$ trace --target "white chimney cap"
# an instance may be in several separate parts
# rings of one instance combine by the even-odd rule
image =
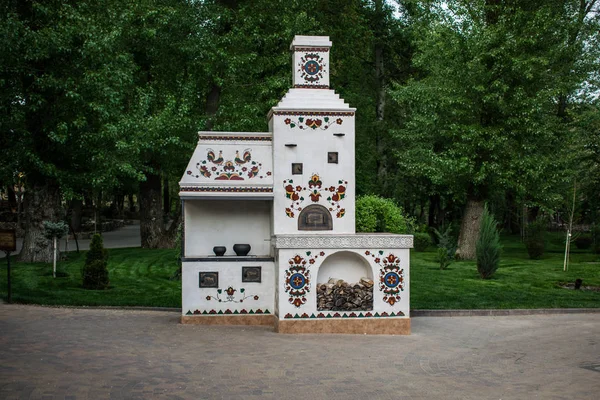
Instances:
[[[332,44],[328,36],[306,36],[296,35],[289,49],[292,50],[296,47],[325,47],[329,48]]]

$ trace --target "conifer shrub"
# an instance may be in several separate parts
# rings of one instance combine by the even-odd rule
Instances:
[[[92,238],[90,245],[90,249],[87,254],[85,263],[82,271],[83,287],[87,289],[102,290],[108,288],[109,282],[109,275],[107,266],[108,254],[107,250],[103,246],[103,241],[100,234],[95,234]]]
[[[476,251],[477,269],[479,274],[482,279],[488,279],[494,275],[499,265],[502,248],[497,227],[497,223],[486,206],[483,213],[480,228],[480,233],[476,245]]]
[[[547,228],[547,224],[545,218],[540,218],[527,226],[526,230],[525,245],[530,259],[539,259],[543,256],[545,248],[545,235]]]
[[[436,259],[439,263],[441,270],[444,270],[451,264],[455,261],[455,256],[457,248],[457,242],[452,232],[453,230],[451,225],[449,225],[441,232],[434,228],[433,227],[433,231],[436,237],[438,243],[437,248]]]

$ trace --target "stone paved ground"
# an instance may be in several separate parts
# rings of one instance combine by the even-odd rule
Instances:
[[[264,327],[212,327],[178,324],[178,314],[170,312],[66,309],[0,304],[0,399],[376,399],[600,399],[600,314],[544,315],[501,317],[422,317],[413,319],[413,334],[409,336],[298,335],[279,335]]]

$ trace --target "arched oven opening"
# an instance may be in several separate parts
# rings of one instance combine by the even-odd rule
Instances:
[[[348,251],[343,251],[332,254],[324,260],[319,269],[317,280],[317,311],[362,311],[373,310],[373,278],[371,266],[358,254]]]

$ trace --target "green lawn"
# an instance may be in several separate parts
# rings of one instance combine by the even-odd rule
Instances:
[[[110,249],[108,262],[110,285],[109,290],[86,290],[82,288],[80,268],[85,262],[85,252],[78,253],[74,252],[68,253],[68,260],[59,262],[57,271],[67,273],[66,277],[52,278],[52,265],[40,263],[11,263],[12,296],[13,302],[52,305],[119,306],[181,307],[181,282],[169,279],[177,269],[174,250],[151,250],[136,248]],[[1,259],[2,267],[0,271],[0,294],[6,301],[6,260]]]
[[[580,277],[585,285],[600,286],[600,256],[587,251],[573,250],[569,271],[564,273],[561,236],[550,237],[547,251],[542,260],[530,260],[523,245],[517,237],[503,237],[504,251],[500,267],[492,280],[479,280],[474,262],[456,262],[446,270],[439,270],[436,262],[434,249],[421,253],[411,252],[411,309],[452,309],[600,307],[600,292],[567,290],[559,287],[558,282],[571,282]],[[81,286],[80,267],[83,263],[85,253],[69,253],[68,260],[59,263],[59,271],[66,273],[66,277],[52,278],[51,265],[38,263],[28,264],[12,262],[13,302],[51,305],[128,306],[181,307],[180,282],[169,279],[177,269],[173,250],[148,250],[136,249],[109,249],[110,289],[105,291],[84,290]],[[0,260],[0,296],[6,300],[6,260]]]
[[[563,271],[564,250],[561,236],[551,234],[546,252],[541,260],[530,260],[526,250],[518,237],[502,237],[504,249],[499,268],[492,279],[483,280],[478,277],[475,262],[455,262],[446,270],[440,270],[436,262],[434,250],[422,253],[411,252],[411,309],[450,309],[571,308],[600,307],[600,292],[569,290],[559,287],[558,282],[573,282],[578,278],[583,279],[583,285],[600,286],[600,256],[587,251],[572,249],[568,272]]]

